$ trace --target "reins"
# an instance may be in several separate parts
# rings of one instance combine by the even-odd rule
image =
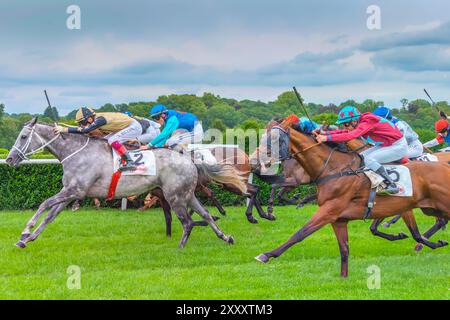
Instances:
[[[16,150],[22,160],[30,160],[29,157],[37,153],[42,151],[49,146],[60,137],[63,135],[58,134],[47,142],[36,132],[35,127],[25,126],[24,128],[30,129],[31,131],[27,141],[21,149],[20,149],[14,145],[12,148]],[[32,140],[35,135],[39,138],[42,145],[36,149],[29,152],[26,152],[29,147],[30,147]],[[88,137],[87,141],[82,147],[60,161],[62,163],[71,158],[83,150],[87,147],[90,141],[90,137]]]

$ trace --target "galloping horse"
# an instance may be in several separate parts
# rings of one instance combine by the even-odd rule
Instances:
[[[242,149],[231,147],[213,147],[211,152],[218,163],[231,166],[238,172],[245,181],[247,181],[251,172],[251,167],[249,163],[248,155]],[[272,214],[266,214],[263,209],[259,200],[257,197],[260,189],[258,185],[247,182],[245,193],[233,183],[223,182],[219,185],[226,190],[238,195],[248,197],[249,201],[245,214],[249,222],[256,224],[258,221],[253,215],[253,207],[255,207],[260,217],[269,220],[276,220]],[[195,192],[201,192],[210,199],[222,215],[225,215],[225,211],[213,192],[207,185],[218,182],[213,180],[208,176],[200,171]],[[166,235],[171,237],[171,228],[172,218],[170,205],[166,201],[162,192],[158,187],[150,192],[151,194],[159,198],[164,215],[166,224]],[[142,210],[147,209],[143,206]],[[202,225],[200,222],[198,225]]]
[[[264,264],[272,258],[278,257],[293,245],[303,240],[327,224],[331,224],[338,242],[341,255],[341,277],[348,277],[348,262],[349,250],[347,224],[351,220],[365,219],[370,190],[370,181],[362,174],[358,174],[363,162],[357,153],[343,153],[325,144],[316,142],[313,138],[291,128],[296,119],[290,116],[280,124],[280,128],[273,128],[270,133],[273,139],[268,139],[267,145],[260,147],[258,157],[263,168],[269,166],[273,163],[280,160],[277,153],[273,152],[274,144],[268,145],[270,141],[289,141],[284,143],[279,143],[280,154],[288,153],[297,160],[318,185],[318,203],[319,207],[310,220],[285,243],[276,249],[261,254],[255,258]],[[419,162],[411,162],[406,165],[411,173],[413,188],[413,196],[409,197],[383,196],[376,196],[376,205],[373,209],[370,218],[377,219],[395,215],[401,213],[402,217],[416,241],[434,249],[447,245],[446,241],[431,242],[420,234],[413,213],[413,208],[422,208],[427,215],[449,218],[448,208],[450,207],[450,191],[445,183],[440,184],[435,181],[450,181],[450,165],[443,163]]]
[[[66,134],[54,135],[52,126],[37,123],[37,117],[23,127],[6,161],[10,166],[17,166],[31,155],[41,150],[46,149],[54,155],[63,165],[63,189],[57,194],[44,201],[24,229],[17,246],[24,248],[27,242],[35,240],[48,224],[52,222],[67,205],[74,200],[80,200],[86,197],[107,198],[111,178],[114,172],[112,150],[105,141],[80,135]],[[230,236],[226,236],[218,227],[209,213],[199,202],[194,193],[199,170],[206,174],[214,181],[232,183],[245,194],[246,184],[232,167],[225,165],[210,166],[205,164],[193,164],[191,157],[166,149],[154,150],[156,170],[156,176],[122,176],[114,197],[119,198],[147,192],[152,189],[158,187],[163,191],[165,198],[175,212],[183,227],[183,233],[179,247],[184,247],[195,224],[188,212],[189,207],[199,213],[202,217],[211,227],[218,237],[231,245],[235,240]],[[40,217],[47,209],[51,210],[35,231],[31,232]]]

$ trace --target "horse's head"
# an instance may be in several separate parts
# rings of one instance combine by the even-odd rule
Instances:
[[[27,155],[30,151],[38,149],[42,144],[42,142],[37,133],[36,135],[36,126],[38,118],[36,117],[30,121],[25,124],[18,136],[15,143],[7,157],[6,162],[9,165],[16,167],[24,160],[27,159]]]
[[[263,134],[260,140],[260,145],[250,157],[250,163],[252,166],[252,170],[264,175],[273,174],[277,174],[271,168],[274,164],[278,164],[283,161],[289,158],[289,132],[279,126],[274,126],[264,134]]]

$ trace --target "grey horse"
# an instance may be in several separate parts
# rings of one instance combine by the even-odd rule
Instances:
[[[31,155],[45,149],[52,153],[63,165],[63,187],[60,192],[44,201],[40,206],[23,231],[17,246],[24,248],[28,242],[35,240],[47,225],[53,221],[57,216],[70,202],[88,197],[99,198],[106,198],[113,173],[113,160],[111,148],[104,140],[91,138],[83,135],[65,134],[57,135],[53,134],[53,126],[37,123],[37,117],[24,125],[6,161],[8,165],[16,167]],[[188,212],[189,207],[200,215],[211,227],[219,238],[230,244],[234,243],[234,239],[230,236],[226,236],[218,227],[209,213],[200,203],[194,193],[197,182],[199,169],[209,175],[211,179],[221,183],[234,183],[242,192],[246,192],[245,182],[236,170],[229,166],[222,165],[210,166],[202,163],[194,164],[190,156],[166,149],[158,149],[153,151],[155,156],[156,176],[122,176],[116,191],[115,197],[120,198],[145,193],[156,187],[161,188],[166,199],[176,214],[182,225],[183,232],[179,247],[184,247],[195,224]],[[32,232],[42,214],[49,208],[49,212],[38,227]]]

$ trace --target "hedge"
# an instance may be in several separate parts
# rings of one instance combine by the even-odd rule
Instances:
[[[59,192],[62,187],[62,167],[59,165],[45,164],[38,164],[34,165],[22,165],[16,169],[5,165],[0,165],[0,175],[1,179],[0,190],[0,210],[33,209],[37,208],[44,200]],[[222,205],[227,206],[245,205],[245,198],[236,195],[223,190],[216,185],[212,185],[212,188]],[[261,186],[260,200],[265,206],[269,197],[271,187],[257,178],[253,182]],[[293,191],[300,193],[305,196],[314,192],[314,187],[310,186],[303,186]],[[112,207],[120,207],[120,201],[113,201],[109,203],[102,202],[103,204]],[[145,195],[140,197],[140,201],[130,204],[133,208],[141,205]],[[203,197],[199,196],[203,203],[210,205],[209,201]],[[86,200],[85,205],[90,201]]]

